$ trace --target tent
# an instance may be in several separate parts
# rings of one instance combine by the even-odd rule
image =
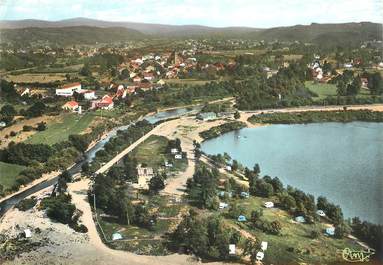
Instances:
[[[245,222],[246,221],[246,217],[243,215],[239,215],[237,220],[240,222]]]

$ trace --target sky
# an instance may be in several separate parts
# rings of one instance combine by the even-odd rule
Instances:
[[[112,21],[122,21],[156,23],[177,25],[194,24],[219,27],[232,26],[243,26],[265,28],[280,26],[287,26],[299,24],[356,22],[367,21],[383,23],[383,0],[248,0],[0,0],[0,19],[7,19],[11,20],[26,19],[58,20],[79,17],[84,17]]]

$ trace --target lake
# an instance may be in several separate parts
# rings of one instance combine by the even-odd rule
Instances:
[[[357,216],[364,220],[376,223],[383,223],[383,123],[353,122],[351,123],[321,123],[302,125],[273,125],[256,128],[245,128],[238,131],[228,133],[202,143],[202,150],[208,154],[216,154],[226,152],[232,157],[248,167],[252,167],[256,163],[260,163],[261,175],[278,176],[285,186],[290,185],[317,196],[322,195],[327,197],[332,202],[340,205],[346,218]]]

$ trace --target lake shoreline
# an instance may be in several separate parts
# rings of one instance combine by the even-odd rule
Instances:
[[[318,196],[326,196],[336,203],[342,205],[346,218],[358,216],[372,223],[379,223],[379,210],[363,209],[364,202],[378,206],[375,198],[378,192],[379,182],[377,175],[380,170],[379,145],[374,145],[374,141],[381,141],[378,133],[382,123],[376,122],[364,123],[358,122],[343,123],[331,122],[324,123],[302,124],[276,124],[272,126],[260,127],[256,130],[246,128],[202,142],[202,151],[210,155],[227,152],[234,159],[246,166],[251,168],[256,163],[260,164],[263,175],[277,176],[281,178],[283,183],[300,189]],[[356,159],[355,172],[350,172],[349,165],[354,163],[352,159]],[[353,191],[359,191],[359,198],[352,197],[348,200]],[[336,147],[332,147],[322,139],[327,139]],[[364,143],[372,136],[372,141],[370,145]],[[362,138],[361,146],[357,146],[358,138]],[[359,180],[363,174],[365,181],[361,184]],[[294,139],[295,131],[302,132]],[[337,156],[337,147],[342,154]],[[376,166],[368,167],[371,163]],[[346,176],[350,173],[349,180]],[[369,157],[368,162],[364,160]],[[334,184],[337,188],[333,188]]]

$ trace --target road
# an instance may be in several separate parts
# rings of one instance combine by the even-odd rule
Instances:
[[[97,174],[104,173],[107,171],[115,164],[119,161],[130,152],[147,139],[152,135],[158,133],[164,125],[166,123],[161,123],[146,134],[144,135],[132,144],[130,145],[105,164],[94,173]]]

